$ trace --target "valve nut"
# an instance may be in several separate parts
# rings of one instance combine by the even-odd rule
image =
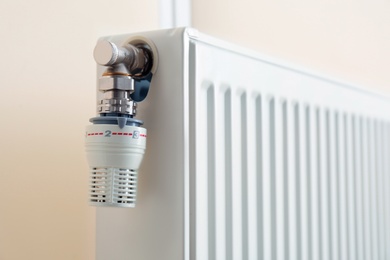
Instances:
[[[134,81],[131,77],[127,76],[114,76],[112,77],[101,77],[99,80],[99,90],[101,91],[115,90],[120,90],[129,91],[131,94],[134,90]]]

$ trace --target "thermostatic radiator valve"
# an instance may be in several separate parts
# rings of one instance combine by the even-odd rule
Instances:
[[[146,97],[151,83],[152,77],[157,68],[157,51],[154,45],[150,40],[139,37],[134,37],[120,46],[106,40],[99,40],[94,50],[95,61],[101,66],[105,66],[105,71],[99,76],[98,85],[99,99],[97,103],[97,110],[98,116],[90,119],[91,125],[87,126],[86,133],[86,150],[90,171],[90,184],[89,201],[91,205],[100,206],[132,207],[136,206],[138,170],[142,161],[146,146],[147,130],[141,126],[143,122],[135,118],[137,111],[137,102],[143,101]]]

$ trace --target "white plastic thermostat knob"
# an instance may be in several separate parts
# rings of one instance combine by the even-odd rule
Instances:
[[[91,205],[96,206],[135,207],[137,194],[138,170],[142,161],[146,146],[146,129],[141,127],[133,126],[125,126],[121,129],[118,125],[106,124],[95,124],[87,126],[86,137],[86,148],[87,158],[90,168],[90,188],[89,201]]]

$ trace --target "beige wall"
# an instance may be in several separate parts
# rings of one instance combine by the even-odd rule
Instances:
[[[268,55],[275,56],[325,74],[375,90],[384,92],[390,95],[390,2],[381,0],[367,1],[318,1],[302,0],[286,1],[238,0],[193,0],[193,26],[201,31],[257,50]]]
[[[0,33],[1,37],[0,50],[0,114],[0,260],[18,259],[22,260],[83,260],[94,259],[95,221],[95,210],[87,205],[87,166],[85,158],[83,134],[89,118],[95,114],[95,65],[92,55],[93,48],[98,37],[104,35],[133,32],[158,28],[158,9],[157,2],[153,0],[140,1],[126,0],[113,1],[91,0],[86,1],[70,0],[63,1],[53,0],[30,1],[18,0],[1,0],[0,5]]]

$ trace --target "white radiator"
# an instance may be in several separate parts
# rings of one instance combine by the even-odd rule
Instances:
[[[344,259],[390,259],[390,100],[375,94],[318,76],[312,73],[257,54],[203,35],[192,29],[174,29],[137,34],[152,40],[158,49],[159,66],[146,101],[139,105],[139,115],[148,131],[147,150],[139,172],[137,205],[134,209],[97,208],[96,254],[98,260],[119,259],[154,260],[223,260],[304,259],[309,260]],[[121,42],[132,35],[108,37],[113,42]]]

